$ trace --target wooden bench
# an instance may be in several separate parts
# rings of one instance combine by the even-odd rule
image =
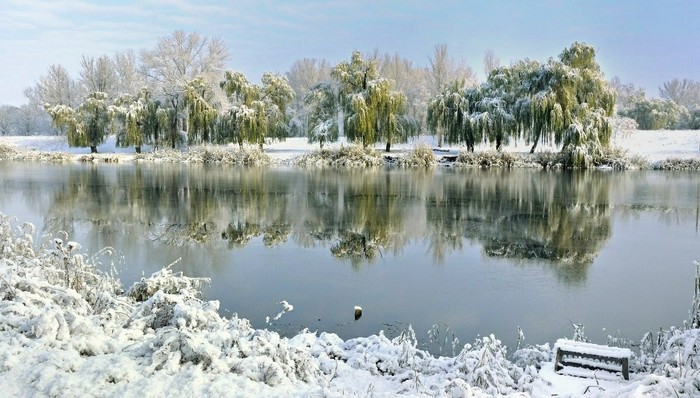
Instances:
[[[559,339],[555,344],[556,355],[555,358],[555,372],[557,373],[580,377],[596,377],[606,379],[616,379],[620,373],[625,380],[629,380],[629,359],[632,354],[631,350],[624,348],[620,348],[594,344],[564,339]]]

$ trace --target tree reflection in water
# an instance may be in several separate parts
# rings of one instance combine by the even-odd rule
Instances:
[[[521,170],[372,170],[368,171],[300,170],[203,166],[158,165],[154,166],[135,165],[113,168],[94,166],[72,168],[64,185],[54,192],[46,224],[49,231],[74,229],[74,222],[87,225],[97,247],[107,234],[115,245],[129,247],[132,243],[119,241],[146,237],[162,245],[227,245],[231,248],[241,247],[260,237],[265,247],[292,243],[301,247],[327,246],[333,256],[348,259],[356,267],[388,254],[400,254],[409,243],[425,242],[434,262],[440,265],[448,254],[461,251],[465,244],[480,244],[486,256],[542,261],[552,264],[562,280],[573,283],[585,280],[586,269],[611,235],[611,213],[609,201],[611,179],[609,174],[592,172],[579,173]]]

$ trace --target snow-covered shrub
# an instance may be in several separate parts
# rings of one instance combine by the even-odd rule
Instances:
[[[384,162],[380,153],[373,148],[365,147],[358,145],[342,145],[337,148],[323,149],[315,150],[296,159],[296,164],[300,166],[340,167],[345,168],[372,167],[382,166]]]
[[[652,168],[656,170],[679,171],[700,171],[700,159],[666,159],[661,161],[654,164]]]
[[[143,278],[139,281],[134,283],[127,293],[127,295],[137,301],[143,302],[148,300],[158,292],[161,291],[166,294],[177,295],[182,295],[195,298],[201,297],[202,289],[210,280],[206,278],[193,278],[184,276],[180,273],[176,275],[172,271],[172,266],[176,263],[171,264],[154,273],[148,278]]]
[[[574,330],[572,338],[573,341],[585,342],[589,342],[588,338],[585,335],[585,326],[582,324],[571,323]]]
[[[72,155],[64,153],[58,152],[48,152],[26,151],[21,151],[16,151],[12,159],[15,160],[30,161],[49,162],[60,163],[68,161],[72,159]],[[6,159],[1,154],[0,159]]]
[[[12,159],[16,156],[17,152],[12,146],[5,144],[0,144],[0,160],[7,160]]]
[[[77,161],[87,163],[100,163],[98,162],[107,163],[119,163],[120,157],[116,155],[102,154],[90,154],[86,155],[80,155],[75,158]]]
[[[475,340],[474,345],[467,345],[456,358],[458,369],[462,374],[463,379],[471,386],[479,387],[489,394],[496,395],[503,395],[513,392],[517,387],[516,380],[520,378],[520,372],[507,358],[506,347],[502,345],[500,340],[496,339],[494,335]]]
[[[135,159],[139,161],[155,161],[175,163],[199,163],[234,164],[256,166],[267,165],[271,163],[271,158],[262,150],[256,146],[235,147],[231,146],[203,145],[190,147],[188,151],[180,151],[169,149],[162,149],[156,152],[150,153],[144,153],[136,155]]]
[[[457,166],[488,168],[512,168],[517,162],[522,164],[522,160],[512,153],[489,150],[482,152],[476,153],[465,151],[461,151],[457,157],[455,164]]]
[[[535,162],[541,166],[545,169],[558,169],[564,167],[565,162],[565,158],[561,152],[545,151],[535,153],[534,158]]]
[[[420,144],[412,150],[403,156],[398,158],[398,165],[404,167],[433,167],[436,163],[436,159],[430,146],[424,144]]]
[[[595,154],[592,159],[592,166],[597,167],[609,167],[616,170],[643,169],[648,168],[648,161],[644,158],[642,156],[629,154],[629,151],[616,147],[611,148],[603,148],[600,152]]]

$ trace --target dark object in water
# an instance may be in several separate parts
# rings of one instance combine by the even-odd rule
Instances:
[[[362,308],[358,306],[355,306],[354,309],[354,319],[357,320],[362,316]]]

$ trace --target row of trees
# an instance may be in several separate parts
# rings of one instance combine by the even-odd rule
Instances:
[[[688,79],[675,79],[663,83],[659,90],[660,98],[647,98],[644,90],[636,87],[630,83],[623,83],[616,77],[610,81],[610,85],[616,92],[618,100],[617,115],[632,118],[637,124],[639,129],[646,130],[671,129],[700,129],[700,82]]]
[[[153,49],[140,51],[138,55],[132,51],[97,58],[83,57],[80,76],[74,80],[61,65],[52,65],[36,85],[24,91],[32,104],[44,108],[60,133],[66,134],[70,145],[90,147],[93,153],[108,133],[116,134],[118,145],[135,146],[137,153],[145,143],[175,147],[182,143],[255,143],[261,145],[268,139],[282,138],[289,135],[309,135],[311,140],[324,142],[343,132],[369,146],[388,128],[392,137],[416,132],[423,119],[428,96],[447,81],[458,78],[474,81],[474,73],[462,63],[456,61],[448,55],[446,46],[437,46],[430,70],[415,67],[405,59],[376,52],[366,62],[358,53],[348,62],[342,62],[332,69],[326,61],[304,59],[296,62],[285,76],[265,73],[260,84],[251,83],[242,73],[223,70],[229,55],[222,41],[176,30],[172,35],[162,38]],[[350,68],[345,72],[354,73],[353,68],[366,68],[368,72],[362,88],[341,72],[342,67]],[[319,126],[308,122],[328,121],[323,112],[332,112],[338,122]],[[437,86],[429,90],[424,87],[427,77],[431,77]],[[328,97],[322,102],[324,88]],[[383,76],[395,76],[396,80]]]
[[[510,65],[493,69],[486,82],[478,86],[466,87],[464,83],[457,81],[430,102],[427,117],[428,125],[450,144],[465,143],[472,152],[475,145],[483,141],[491,142],[499,149],[511,139],[522,139],[532,144],[532,153],[540,142],[552,142],[561,146],[571,157],[571,165],[580,166],[587,164],[593,155],[608,144],[612,130],[610,122],[615,104],[615,93],[608,86],[595,59],[595,50],[586,44],[575,43],[560,54],[558,60],[551,59],[544,63],[528,60],[519,61]]]
[[[183,143],[250,143],[262,145],[268,140],[303,134],[321,146],[343,135],[366,146],[384,141],[388,152],[394,143],[405,142],[410,136],[428,132],[436,135],[439,144],[464,144],[471,150],[480,142],[489,142],[499,149],[510,140],[523,139],[532,144],[532,152],[539,143],[554,142],[572,155],[573,164],[581,165],[609,142],[616,95],[619,114],[635,119],[641,128],[669,128],[682,122],[691,129],[700,117],[687,110],[700,99],[700,84],[688,80],[667,82],[662,90],[663,100],[645,100],[643,92],[616,80],[606,82],[595,59],[594,48],[578,42],[562,52],[558,58],[541,62],[525,59],[504,67],[490,50],[484,55],[485,82],[478,84],[472,69],[450,56],[445,45],[436,46],[428,67],[418,67],[397,55],[375,53],[364,55],[359,52],[333,66],[324,60],[304,59],[297,61],[285,75],[265,73],[259,85],[251,82],[241,73],[224,69],[230,55],[222,41],[179,31],[168,36],[160,39],[154,49],[119,53],[114,56],[83,57],[79,78],[73,79],[61,65],[53,65],[26,94],[34,108],[44,107],[57,129],[67,135],[70,146],[90,147],[93,153],[108,134],[116,134],[119,146],[134,146],[138,153],[144,144],[175,147]]]

